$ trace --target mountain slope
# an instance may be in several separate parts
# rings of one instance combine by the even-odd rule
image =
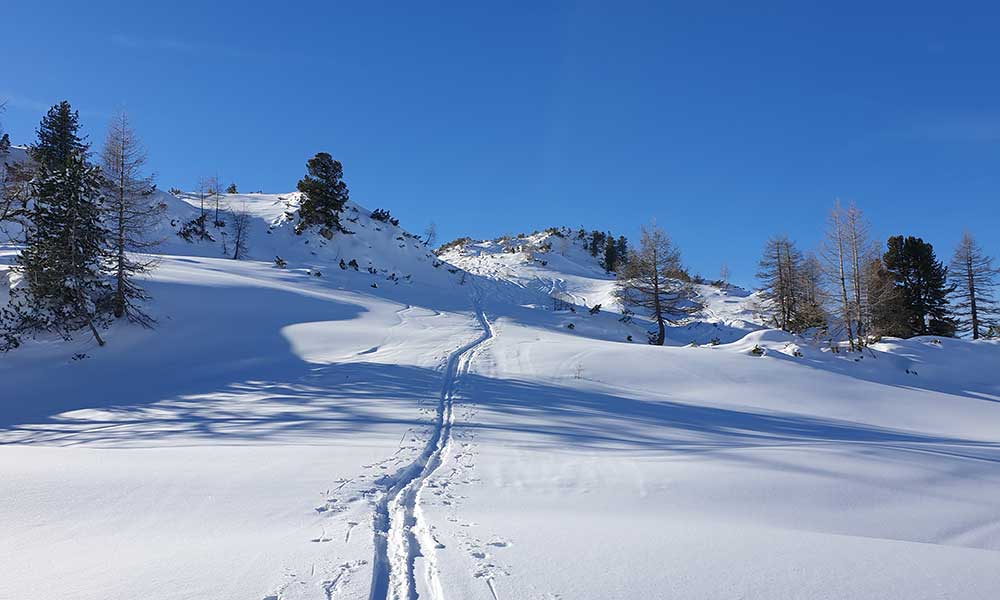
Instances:
[[[513,240],[462,243],[435,257],[414,237],[351,203],[343,217],[352,234],[293,234],[295,194],[225,195],[226,204],[246,207],[253,217],[248,261],[224,258],[222,228],[212,228],[213,242],[186,243],[175,233],[201,210],[197,196],[163,194],[162,256],[148,283],[156,330],[114,324],[100,349],[82,335],[70,343],[42,338],[0,358],[0,574],[0,597],[195,599],[482,598],[988,598],[1000,590],[1000,522],[992,499],[1000,493],[1000,385],[993,375],[1000,344],[944,339],[885,340],[863,355],[839,354],[758,324],[754,294],[731,287],[697,286],[705,310],[690,321],[671,328],[666,348],[642,343],[647,323],[619,321],[611,277],[575,242],[561,248],[550,232]],[[554,294],[575,304],[575,312],[552,306]],[[0,247],[0,260],[8,265],[17,248]]]

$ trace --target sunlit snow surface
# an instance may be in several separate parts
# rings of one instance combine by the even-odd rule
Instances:
[[[82,334],[70,344],[43,337],[0,359],[0,598],[38,599],[369,598],[378,570],[377,507],[396,482],[412,482],[396,513],[417,520],[410,540],[404,529],[388,534],[389,595],[470,599],[743,598],[995,598],[1000,589],[1000,344],[944,339],[886,340],[862,355],[832,353],[805,340],[762,327],[754,296],[738,289],[698,288],[707,308],[695,319],[671,329],[667,348],[643,344],[645,323],[622,324],[613,297],[613,279],[576,243],[531,254],[505,251],[503,242],[479,243],[448,251],[441,262],[401,229],[368,218],[369,211],[351,204],[343,220],[353,235],[294,235],[286,213],[294,211],[295,194],[226,196],[229,205],[246,204],[255,213],[249,261],[225,259],[220,241],[191,245],[174,236],[178,224],[198,214],[198,198],[164,195],[163,258],[148,285],[158,326],[152,332],[116,324],[99,350]],[[552,294],[574,299],[577,311],[552,311]],[[289,262],[285,270],[274,267],[275,254]]]

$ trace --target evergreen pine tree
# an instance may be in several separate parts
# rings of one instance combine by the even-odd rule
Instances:
[[[31,156],[41,169],[45,169],[49,174],[56,173],[66,168],[72,160],[79,156],[86,158],[90,146],[84,138],[79,136],[79,117],[77,111],[73,111],[69,102],[63,101],[51,108],[43,118],[36,132],[38,140],[30,149]]]
[[[623,236],[619,236],[616,243],[616,251],[619,265],[623,265],[627,263],[629,255],[627,239]]]
[[[868,309],[868,321],[865,327],[870,334],[877,336],[907,337],[910,333],[908,322],[908,311],[900,288],[896,286],[894,278],[885,267],[880,257],[874,257],[867,263],[865,277],[865,302]]]
[[[605,240],[603,263],[604,267],[607,272],[616,272],[618,269],[620,259],[618,255],[618,247],[613,236],[609,233],[608,233]]]
[[[604,240],[605,234],[597,230],[593,230],[590,235],[590,239],[587,246],[591,256],[596,257],[604,250]]]
[[[26,286],[13,291],[10,304],[3,311],[3,349],[19,346],[20,336],[41,331],[55,331],[67,340],[75,330],[88,327],[99,345],[105,345],[97,329],[106,322],[109,288],[102,275],[102,264],[108,235],[101,221],[103,179],[100,170],[87,162],[88,145],[78,134],[78,117],[66,101],[50,109],[38,131],[38,143],[31,149],[38,166],[31,186],[34,203],[30,213],[33,229],[29,242],[18,258],[16,267],[24,276]]]
[[[886,252],[883,257],[884,264],[900,293],[908,337],[918,335],[952,336],[955,332],[955,322],[949,317],[947,296],[954,289],[947,285],[947,268],[935,257],[932,245],[916,237],[893,236],[889,238]]]
[[[299,210],[300,221],[296,226],[296,233],[300,234],[311,226],[319,226],[321,234],[328,238],[332,236],[334,231],[343,231],[339,218],[339,214],[348,200],[349,192],[346,183],[342,180],[343,172],[341,163],[333,159],[330,154],[322,152],[307,161],[308,174],[298,182],[297,188],[302,194]]]

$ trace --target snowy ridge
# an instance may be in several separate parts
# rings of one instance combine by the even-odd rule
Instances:
[[[369,210],[354,202],[347,202],[341,216],[342,225],[350,233],[338,233],[329,241],[312,230],[299,235],[294,232],[299,192],[285,194],[221,194],[222,216],[226,220],[226,208],[237,210],[244,208],[253,216],[250,232],[248,258],[252,260],[271,261],[277,256],[301,266],[323,269],[337,267],[342,259],[346,264],[354,260],[362,272],[372,268],[385,277],[394,274],[401,279],[418,271],[425,272],[439,261],[420,240],[398,225],[373,219]],[[161,191],[159,197],[167,207],[161,238],[165,239],[163,253],[226,256],[225,250],[233,233],[225,227],[208,229],[215,241],[186,242],[175,234],[186,222],[199,215],[201,201],[197,194],[185,193],[176,197]],[[214,220],[214,200],[210,197],[204,201],[210,221]]]
[[[470,241],[448,246],[439,254],[440,258],[477,276],[492,286],[494,296],[498,295],[508,302],[542,308],[552,305],[552,298],[559,298],[584,310],[599,304],[602,310],[614,314],[622,309],[615,295],[615,274],[606,272],[600,264],[600,257],[593,256],[584,246],[584,241],[568,230],[550,229],[532,234],[481,241]],[[669,328],[667,343],[671,345],[730,343],[763,326],[759,306],[759,295],[731,285],[724,288],[706,284],[693,284],[698,301],[705,307],[699,313]],[[596,334],[592,328],[575,325],[580,334],[594,334],[621,340],[631,335],[634,341],[643,342],[648,325],[639,316],[640,323],[632,327],[612,325],[608,320],[602,333]]]

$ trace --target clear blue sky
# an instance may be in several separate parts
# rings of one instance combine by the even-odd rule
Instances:
[[[974,232],[992,254],[1000,254],[1000,14],[993,3],[859,4],[798,2],[764,11],[745,2],[567,3],[314,3],[247,3],[129,2],[127,8],[93,0],[59,9],[56,3],[8,2],[3,9],[0,96],[9,99],[3,122],[16,144],[29,142],[44,108],[65,97],[80,109],[84,129],[98,142],[111,112],[126,107],[147,144],[161,187],[191,188],[201,175],[217,173],[243,190],[290,191],[313,153],[326,150],[342,161],[353,198],[368,207],[387,207],[415,232],[434,219],[442,237],[488,237],[557,224],[609,229],[635,238],[640,224],[654,218],[677,240],[691,268],[710,277],[727,261],[737,282],[752,283],[760,248],[768,234],[785,232],[808,248],[819,240],[826,212],[836,197],[858,201],[880,237],[896,232],[923,236],[947,257],[964,227]]]

